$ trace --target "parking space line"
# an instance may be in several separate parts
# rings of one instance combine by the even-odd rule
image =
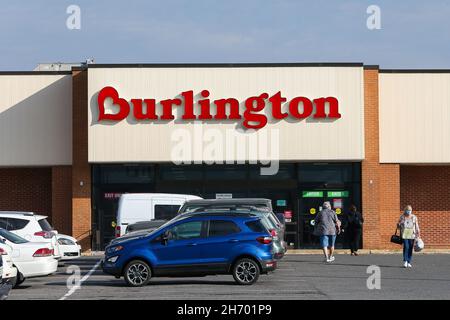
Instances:
[[[80,280],[78,285],[73,286],[64,296],[59,299],[60,300],[64,300],[71,296],[75,291],[81,288],[82,283],[88,279],[95,271],[97,269],[101,262],[101,260],[99,260],[91,270]]]

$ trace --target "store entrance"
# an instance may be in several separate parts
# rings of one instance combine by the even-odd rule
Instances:
[[[340,189],[338,190],[303,190],[300,192],[299,199],[298,225],[299,229],[299,248],[319,248],[319,238],[313,234],[314,226],[312,222],[321,210],[324,202],[329,201],[333,210],[337,212],[338,217],[342,222],[345,218],[345,213],[352,203],[351,202],[351,195],[349,190]],[[337,235],[336,244],[336,248],[344,248],[345,245],[344,234]]]

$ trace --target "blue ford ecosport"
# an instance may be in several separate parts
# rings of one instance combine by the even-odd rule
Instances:
[[[118,278],[123,276],[127,284],[131,286],[142,286],[147,284],[151,278],[164,276],[171,277],[202,276],[220,274],[232,274],[237,283],[243,285],[250,285],[256,282],[260,274],[265,274],[276,269],[277,264],[273,257],[272,238],[270,234],[261,222],[259,217],[250,213],[210,213],[200,212],[188,214],[174,219],[149,234],[117,241],[106,248],[102,267],[104,272],[113,275]]]

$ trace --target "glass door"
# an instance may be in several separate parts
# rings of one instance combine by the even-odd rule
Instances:
[[[318,213],[322,210],[323,202],[329,201],[333,210],[337,212],[338,217],[342,222],[345,210],[351,205],[350,191],[346,190],[323,190],[301,190],[299,197],[299,208],[298,217],[299,239],[298,248],[319,248],[319,238],[313,234],[314,230],[313,222]],[[337,237],[336,247],[341,249],[344,245],[343,235],[342,234]]]

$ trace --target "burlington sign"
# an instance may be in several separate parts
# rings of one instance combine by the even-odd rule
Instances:
[[[109,85],[99,91],[97,99],[98,105],[98,122],[106,121],[115,122],[125,120],[130,114],[138,121],[152,121],[163,120],[168,121],[176,119],[173,113],[173,107],[182,108],[181,120],[189,121],[196,120],[208,121],[241,120],[244,127],[250,129],[261,129],[268,123],[268,116],[263,112],[269,103],[271,107],[270,114],[274,120],[281,120],[289,117],[300,121],[307,118],[320,119],[337,119],[341,118],[338,99],[334,97],[320,97],[311,99],[301,96],[291,98],[287,104],[287,112],[282,111],[284,105],[288,100],[280,91],[271,95],[264,93],[246,98],[243,102],[244,111],[241,115],[240,100],[233,98],[224,98],[211,101],[209,90],[202,90],[199,94],[200,99],[194,102],[194,90],[182,91],[179,98],[166,99],[159,101],[163,113],[159,116],[156,111],[157,103],[156,99],[148,98],[133,98],[128,101],[120,96],[117,90]],[[119,108],[116,113],[107,112],[105,105],[106,99],[111,99],[114,106]],[[217,112],[213,115],[211,111],[214,106]]]

